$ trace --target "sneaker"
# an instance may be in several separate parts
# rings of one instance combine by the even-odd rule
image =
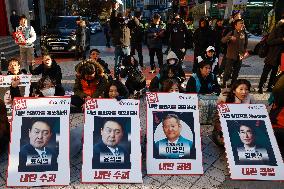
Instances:
[[[148,72],[153,74],[154,73],[156,73],[156,69],[153,69]]]

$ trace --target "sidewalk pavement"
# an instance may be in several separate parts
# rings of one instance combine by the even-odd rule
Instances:
[[[210,189],[217,188],[233,188],[237,189],[246,188],[250,189],[254,187],[258,189],[267,188],[284,188],[284,182],[276,181],[233,181],[229,179],[229,171],[227,163],[226,154],[223,148],[218,147],[211,139],[212,125],[201,125],[202,147],[204,174],[201,176],[189,176],[185,175],[181,176],[148,176],[146,173],[146,162],[145,158],[146,150],[146,112],[145,99],[141,99],[140,117],[141,121],[142,139],[142,151],[143,157],[142,162],[143,184],[80,184],[80,175],[82,163],[82,153],[80,152],[70,159],[71,163],[71,181],[69,186],[51,187],[39,187],[42,188],[98,188],[104,189],[121,188],[139,188],[148,189],[152,188],[173,189],[180,188],[201,189],[206,188]],[[240,77],[247,78],[252,82],[254,86],[258,83],[259,76],[261,73],[263,65],[263,61],[254,55],[244,61],[244,65],[241,70]],[[66,85],[71,90],[75,78],[74,67],[78,62],[71,59],[63,60],[58,58],[63,74],[63,85]],[[7,152],[0,157],[0,188],[4,188],[6,183],[6,172],[8,164],[8,157]],[[102,59],[109,63],[109,67],[113,69],[114,62],[113,57],[113,49],[107,49],[104,47],[95,47],[100,49]],[[83,127],[83,114],[70,114],[70,125],[72,129]],[[187,76],[192,67],[192,52],[188,52],[185,62]],[[266,102],[269,94],[267,93],[262,95],[254,94],[255,97],[261,102]],[[149,65],[149,57],[146,49],[144,48],[144,61],[148,67]],[[151,74],[146,74],[148,82],[150,79]],[[72,84],[69,87],[68,84]],[[164,60],[166,59],[164,55]],[[72,141],[70,141],[72,146]]]

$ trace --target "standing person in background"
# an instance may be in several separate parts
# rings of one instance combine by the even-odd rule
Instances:
[[[276,26],[269,35],[267,40],[267,44],[269,45],[268,53],[264,60],[265,65],[264,66],[261,76],[258,88],[258,93],[263,93],[263,86],[267,79],[269,73],[271,72],[269,82],[267,87],[267,91],[270,92],[272,91],[272,88],[275,82],[276,77],[279,65],[280,65],[281,61],[281,55],[284,51],[284,13],[283,11],[283,16]]]
[[[214,34],[212,30],[209,26],[209,23],[207,19],[205,18],[201,18],[199,21],[199,28],[196,29],[193,36],[194,48],[194,56],[193,71],[194,73],[197,71],[198,65],[196,57],[197,57],[203,54],[206,50],[208,46],[216,46],[214,45],[215,41],[214,38]]]
[[[222,42],[227,44],[226,62],[224,74],[222,88],[226,87],[227,80],[228,81],[231,77],[231,84],[232,84],[237,80],[241,66],[243,58],[245,57],[247,53],[246,50],[248,42],[248,39],[246,33],[245,35],[244,26],[244,21],[243,19],[239,19],[234,22],[235,31],[230,31],[226,36],[222,38]]]
[[[82,60],[86,59],[86,27],[86,22],[79,17],[76,19],[76,23],[78,26],[76,30],[76,55],[77,60],[84,59]]]
[[[108,19],[104,26],[104,33],[106,40],[106,47],[109,48],[110,48],[110,30],[109,21]]]
[[[16,29],[19,25],[19,21],[20,17],[17,15],[16,10],[12,10],[12,13],[10,17],[10,22],[12,26],[14,33],[16,30]]]
[[[150,61],[151,71],[150,69],[149,73],[156,73],[156,68],[154,60],[155,55],[157,56],[158,62],[159,67],[161,68],[163,64],[163,57],[162,46],[165,29],[161,24],[160,26],[160,19],[161,17],[158,13],[154,14],[152,22],[148,30],[147,31],[147,44],[149,51]]]
[[[23,34],[25,38],[26,42],[25,44],[19,44],[20,50],[21,67],[22,68],[26,70],[28,70],[29,65],[31,65],[34,60],[34,43],[36,39],[36,34],[34,29],[32,26],[28,26],[27,19],[28,18],[24,15],[23,14],[20,18],[19,27],[16,28],[16,31],[19,32],[21,31]]]
[[[215,44],[216,53],[216,57],[219,58],[219,56],[222,50],[222,45],[221,41],[224,28],[223,25],[223,19],[219,18],[218,20],[217,18],[216,24],[214,30],[216,43]]]
[[[186,41],[187,35],[187,28],[185,23],[178,13],[175,13],[172,22],[169,32],[170,32],[170,43],[171,51],[173,51],[175,53],[179,60],[179,64],[180,62],[182,64],[184,57],[186,53],[186,49],[187,45],[186,46],[187,39]]]
[[[120,69],[121,63],[123,58],[129,55],[130,55],[130,29],[129,29],[127,21],[123,18],[123,14],[122,13],[118,13],[118,9],[121,3],[123,2],[120,0],[115,0],[115,1],[112,5],[113,10],[112,11],[110,18],[110,26],[111,32],[112,42],[115,47],[115,52],[114,50],[115,56],[114,76],[117,80],[119,79]]]
[[[144,33],[144,28],[142,23],[140,23],[141,18],[142,16],[140,11],[135,11],[134,16],[134,18],[129,22],[129,26],[131,31],[131,51],[130,53],[133,57],[135,54],[135,50],[137,51],[139,60],[139,64],[141,68],[141,69],[145,69],[143,62],[142,45]]]

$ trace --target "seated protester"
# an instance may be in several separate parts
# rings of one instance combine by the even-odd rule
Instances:
[[[150,83],[149,90],[152,92],[157,92],[162,91],[163,82],[168,79],[174,79],[178,80],[175,76],[173,68],[171,67],[165,66],[167,67],[163,67],[163,74],[158,74],[152,79]]]
[[[163,75],[168,75],[168,71],[170,68],[173,73],[173,77],[181,84],[185,81],[185,74],[180,63],[179,64],[179,60],[175,53],[172,51],[171,50],[167,56],[167,60],[166,64],[163,65],[159,73],[160,73],[161,77],[162,78],[167,77]]]
[[[162,66],[158,75],[157,75],[151,80],[150,84],[149,89],[151,92],[155,92],[162,91],[163,82],[168,79],[175,79],[179,84],[180,86],[185,80],[185,74],[182,68],[181,64],[179,64],[179,61],[175,53],[171,51],[170,51],[168,55],[167,56],[167,63]]]
[[[104,73],[108,75],[109,76],[111,76],[111,72],[108,67],[108,65],[105,61],[100,58],[100,51],[97,49],[93,49],[91,50],[90,51],[90,59],[98,63],[103,67],[104,71]]]
[[[44,54],[42,58],[42,64],[41,64],[37,66],[35,64],[29,66],[30,73],[33,75],[37,75],[42,74],[42,77],[47,76],[52,80],[55,80],[57,86],[61,85],[62,76],[61,67],[56,63],[55,59],[51,58],[51,55],[47,54]]]
[[[214,74],[217,76],[219,69],[218,61],[218,57],[215,54],[215,48],[213,46],[209,46],[206,50],[206,53],[204,55],[200,56],[197,57],[197,62],[199,63],[203,61],[210,63],[211,66]]]
[[[254,104],[255,102],[254,97],[249,94],[251,86],[250,82],[248,80],[244,79],[238,79],[231,87],[229,92],[228,93],[224,93],[220,95],[217,101],[217,104],[223,103],[227,103],[246,104]],[[212,125],[214,126],[213,134],[213,139],[216,144],[223,147],[224,143],[223,134],[221,130],[221,126],[220,119],[218,112],[216,110],[216,117],[215,115],[213,121]]]
[[[53,80],[47,76],[44,76],[38,81],[32,90],[30,96],[33,97],[38,97],[57,96],[64,96],[65,94],[65,92],[62,86],[60,85],[56,85],[56,81],[54,80]],[[21,95],[19,87],[20,80],[15,78],[16,79],[11,82],[10,90],[11,98],[14,99],[14,97],[21,97]]]
[[[208,62],[203,61],[198,64],[199,68],[198,67],[197,72],[192,74],[187,83],[186,90],[186,92],[192,93],[205,94],[210,94],[215,93],[219,95],[221,91],[219,84],[218,84],[216,76],[211,72],[211,64]]]
[[[20,68],[21,66],[19,65],[21,65],[18,59],[14,58],[11,58],[8,62],[8,70],[7,75],[14,75],[27,74],[27,71],[23,69],[22,71]]]
[[[277,80],[275,85],[272,90],[272,92],[273,98],[274,98],[272,107],[269,114],[272,125],[277,142],[283,159],[284,157],[284,97],[283,99],[284,93],[284,73],[282,73]]]
[[[121,81],[115,80],[111,80],[107,85],[104,93],[104,97],[107,98],[116,98],[118,100],[123,99],[127,99],[129,95],[128,89],[126,87]]]
[[[146,78],[143,74],[143,72],[139,69],[139,65],[138,62],[133,56],[129,55],[123,59],[120,74],[121,78],[126,78],[126,82],[125,84],[128,90],[130,95],[134,95],[136,99],[137,98],[141,98],[140,97],[142,90],[145,90],[146,86]]]
[[[43,76],[36,84],[35,88],[34,88],[31,96],[36,97],[41,97],[58,96],[64,96],[65,94],[65,92],[62,86],[61,85],[57,85],[57,81],[53,79],[48,76]]]
[[[0,99],[0,156],[4,149],[6,148],[9,141],[10,135],[10,129],[7,114],[5,103]]]
[[[179,83],[176,79],[168,79],[164,81],[162,85],[162,92],[167,92],[171,93],[174,92],[178,92],[176,93],[182,92],[182,89]]]
[[[108,82],[103,70],[102,66],[99,64],[90,60],[84,60],[77,68],[77,70],[78,74],[75,80],[74,90],[74,94],[71,98],[71,104],[76,107],[80,109],[76,109],[81,112],[84,103],[86,98],[96,98],[103,97],[106,86]]]

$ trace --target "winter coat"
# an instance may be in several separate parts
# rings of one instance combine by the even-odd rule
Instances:
[[[81,47],[84,51],[86,48],[86,27],[80,26],[78,26],[76,30],[76,45]]]
[[[43,62],[42,64],[41,64],[36,67],[34,66],[29,66],[30,73],[33,75],[37,75],[42,74],[42,77],[47,76],[51,79],[56,81],[56,85],[60,85],[61,86],[62,75],[61,68],[56,62],[53,58],[52,63],[52,64],[50,68],[46,68],[46,67]]]
[[[130,29],[131,33],[131,44],[141,44],[143,41],[144,31],[144,27],[142,23],[140,23],[139,19],[135,17],[131,20],[130,20],[128,25]]]
[[[239,60],[241,54],[242,57],[245,53],[247,48],[248,40],[247,36],[243,30],[239,32],[236,30],[229,32],[226,36],[222,38],[222,43],[227,43],[227,49],[226,58],[233,60]],[[237,38],[235,41],[233,41],[231,39],[232,35],[233,36]]]
[[[184,82],[185,80],[186,79],[184,70],[183,70],[181,65],[177,63],[176,63],[172,65],[171,65],[168,63],[167,63],[163,65],[159,72],[161,80],[161,82],[166,81],[164,80],[168,79],[168,73],[170,68],[172,70],[174,75],[173,78],[174,79],[176,79],[180,84]]]
[[[221,90],[216,78],[213,73],[211,73],[205,78],[202,77],[199,71],[198,73],[194,73],[189,79],[186,86],[186,92],[192,93],[207,94],[211,94],[213,93],[220,94]]]
[[[24,27],[20,26],[16,28],[17,33],[19,31],[21,31],[25,37],[26,41],[26,44],[24,45],[18,45],[21,47],[29,48],[34,47],[34,43],[36,39],[36,33],[33,27],[31,26],[26,26]]]
[[[97,63],[92,63],[95,65],[96,75],[95,79],[90,81],[86,81],[85,79],[80,77],[76,77],[73,92],[74,90],[74,95],[76,95],[83,99],[88,96],[90,96],[93,98],[97,98],[104,95],[104,91],[106,87],[108,82],[107,78],[104,73],[102,66]],[[77,65],[76,70],[80,70],[80,67],[85,64],[78,64],[78,67]]]
[[[280,64],[280,60],[281,54],[284,50],[284,39],[283,41],[284,35],[284,18],[282,23],[281,20],[278,25],[273,29],[269,35],[267,40],[267,44],[269,45],[268,53],[265,59],[264,58],[264,63],[267,64],[274,66],[278,66]]]
[[[112,39],[112,42],[114,46],[120,46],[129,47],[130,45],[130,30],[127,23],[126,22],[123,18],[118,18],[117,15],[118,12],[115,10],[113,10],[111,14],[110,21],[110,31]]]
[[[177,20],[179,21],[174,21],[170,26],[170,45],[172,49],[182,49],[187,47],[186,42],[187,42],[186,37],[187,39],[187,27],[185,23],[182,19]]]
[[[152,23],[148,29],[147,32],[147,44],[148,48],[157,48],[161,49],[162,48],[164,33],[165,31],[162,25],[157,25],[153,23]]]
[[[194,32],[193,37],[193,41],[195,46],[194,47],[194,51],[195,55],[199,55],[203,54],[206,50],[208,46],[215,46],[214,32],[208,27],[202,28],[200,27]]]

